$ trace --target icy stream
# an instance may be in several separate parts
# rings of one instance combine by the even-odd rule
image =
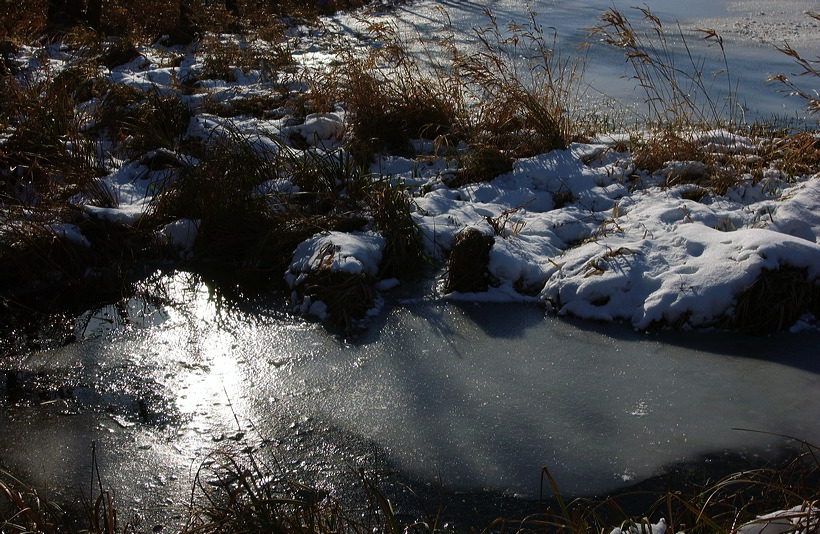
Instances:
[[[538,498],[540,469],[547,465],[566,494],[603,494],[663,473],[665,466],[731,450],[752,456],[773,454],[785,440],[736,428],[785,434],[820,443],[820,404],[818,333],[787,334],[761,339],[714,333],[636,334],[620,325],[598,326],[546,317],[539,307],[510,304],[462,304],[424,300],[396,301],[357,342],[344,343],[318,325],[255,309],[217,310],[203,289],[178,295],[184,307],[153,309],[132,301],[131,324],[113,327],[104,313],[91,322],[85,341],[34,355],[9,368],[0,406],[0,461],[59,495],[72,497],[88,485],[92,440],[95,444],[105,484],[116,490],[127,516],[132,509],[151,519],[187,502],[196,470],[213,450],[249,451],[269,461],[275,458],[290,476],[344,493],[351,485],[352,466],[396,469],[402,479],[424,486],[441,482],[468,501],[473,493]]]

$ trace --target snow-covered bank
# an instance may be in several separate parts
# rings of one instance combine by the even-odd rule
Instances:
[[[624,321],[642,331],[656,326],[697,327],[730,327],[746,290],[770,274],[785,270],[794,276],[786,290],[810,295],[794,309],[806,315],[786,315],[786,323],[813,324],[820,267],[820,175],[814,167],[797,172],[761,161],[762,140],[722,130],[700,132],[687,142],[712,161],[665,161],[659,170],[642,169],[627,148],[641,146],[640,131],[631,136],[618,132],[513,162],[512,170],[485,182],[453,187],[451,179],[471,148],[463,141],[449,152],[433,150],[431,140],[413,140],[414,157],[379,154],[364,176],[375,183],[397,185],[409,204],[427,256],[442,271],[457,235],[470,228],[492,240],[486,272],[488,292],[433,296],[473,300],[540,302],[559,314],[597,320]],[[243,149],[281,155],[283,164],[254,186],[254,196],[276,214],[316,193],[296,186],[300,161],[323,161],[349,171],[347,149],[357,112],[345,102],[330,103],[320,112],[307,113],[291,104],[296,99],[322,96],[310,91],[309,83],[290,76],[296,69],[290,65],[275,73],[232,67],[226,81],[203,76],[209,69],[208,39],[231,41],[237,50],[252,46],[239,36],[212,36],[186,49],[142,45],[138,58],[112,68],[96,65],[98,79],[161,99],[170,97],[191,111],[182,124],[185,137],[205,144],[214,139],[236,139]],[[195,167],[200,160],[180,147],[155,149],[134,157],[103,135],[96,146],[106,175],[99,179],[99,189],[110,192],[116,206],[103,205],[92,197],[75,197],[88,218],[138,225],[173,185],[183,166]],[[371,207],[357,206],[365,223],[343,233],[328,227],[305,240],[274,276],[295,287],[314,270],[378,277],[389,239],[375,223]],[[378,48],[379,44],[356,33],[342,16],[328,21],[324,33],[308,28],[292,28],[287,47],[301,69],[325,68],[342,58],[352,61],[353,55],[334,54],[325,40]],[[176,214],[156,229],[156,236],[185,260],[207,235],[199,218],[207,214]],[[23,49],[15,61],[33,68],[31,78],[42,76],[38,55],[47,57],[50,72],[65,71],[79,60],[59,47]],[[54,225],[54,234],[75,243],[88,243],[77,224]],[[226,170],[218,165],[204,173],[203,184],[217,173],[227,173],[224,182],[255,170],[237,166]],[[228,105],[255,99],[263,107],[252,114],[223,113]],[[296,311],[324,315],[325,305],[293,296]],[[338,197],[346,194],[344,181],[335,174],[327,180]],[[79,108],[87,111],[102,106],[103,97],[96,97]],[[710,186],[717,175],[728,176],[728,188]],[[384,291],[395,284],[391,278],[373,286]],[[519,138],[526,139],[531,126],[522,124]],[[197,185],[183,193],[195,197]],[[502,17],[513,17],[517,12],[506,10]],[[268,53],[267,44],[254,43]]]
[[[433,190],[415,199],[419,209],[415,216],[426,237],[430,254],[442,255],[462,228],[474,227],[490,237],[495,233],[487,218],[505,217],[507,231],[495,237],[488,270],[497,283],[488,295],[469,295],[473,299],[524,298],[513,287],[540,288],[538,298],[552,305],[559,313],[600,320],[622,319],[643,330],[657,323],[709,327],[732,313],[735,297],[764,271],[787,266],[805,270],[809,281],[820,277],[820,175],[791,178],[772,168],[760,182],[747,175],[723,195],[700,193],[698,200],[687,194],[697,188],[690,184],[666,187],[661,183],[682,164],[674,162],[655,176],[636,173],[629,154],[615,152],[606,144],[586,144],[516,162],[513,171],[490,182],[449,189],[433,179],[423,185]],[[752,141],[714,132],[709,141],[725,137],[747,144]],[[412,182],[411,174],[397,171],[405,162],[395,162],[398,177]],[[555,198],[560,195],[563,205],[556,206]],[[382,172],[390,172],[390,166],[382,164]]]
[[[494,239],[488,269],[492,287],[487,293],[451,295],[447,297],[480,301],[540,300],[561,314],[599,320],[623,320],[642,330],[659,324],[686,327],[720,326],[733,315],[737,296],[766,271],[790,268],[805,270],[806,281],[820,278],[820,175],[790,176],[774,168],[765,170],[763,180],[744,175],[721,196],[692,184],[665,186],[668,177],[700,165],[692,162],[671,162],[663,171],[650,175],[635,169],[630,153],[616,152],[610,144],[592,142],[517,161],[512,171],[489,182],[450,188],[441,181],[453,170],[437,161],[422,163],[402,157],[381,158],[371,171],[415,190],[413,218],[423,234],[427,255],[443,264],[457,234],[470,227]],[[375,232],[317,236],[297,249],[288,277],[306,273],[312,268],[377,273],[385,241]],[[714,131],[701,141],[716,150],[730,150],[737,145],[751,145],[752,140]],[[124,191],[134,182],[129,174],[115,173],[109,177],[111,188]],[[107,209],[107,216],[117,218],[117,210],[127,215],[147,201],[135,196],[135,204],[121,203],[118,210]],[[811,316],[802,317],[801,325],[815,322]],[[301,310],[321,310],[314,305]]]

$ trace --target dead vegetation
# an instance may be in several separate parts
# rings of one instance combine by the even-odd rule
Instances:
[[[802,316],[809,313],[820,317],[820,281],[808,279],[807,270],[784,265],[772,270],[764,269],[755,281],[737,295],[734,312],[727,322],[728,327],[756,335],[766,335],[791,327]]]
[[[807,110],[813,114],[820,112],[820,96],[817,91],[807,87],[812,82],[816,82],[820,76],[820,59],[816,56],[812,59],[806,57],[787,43],[785,43],[776,49],[792,58],[799,70],[796,75],[797,79],[788,77],[782,74],[771,76],[770,81],[774,81],[782,84],[789,95],[801,98],[804,102]],[[806,12],[807,17],[820,22],[820,13],[814,12]],[[808,82],[804,82],[807,78]]]
[[[131,37],[135,39],[153,41],[165,35],[166,43],[187,44],[196,34],[253,31],[266,39],[280,36],[285,26],[282,22],[283,17],[304,20],[314,20],[318,16],[363,6],[364,2],[357,0],[334,0],[318,2],[302,2],[295,0],[276,0],[268,2],[258,2],[254,0],[232,0],[213,2],[198,0],[149,0],[141,2],[131,2],[124,0],[113,0],[105,2],[76,0],[52,1],[53,7],[49,10],[49,0],[34,0],[25,4],[10,2],[0,3],[0,39],[29,40],[50,33],[70,34],[78,29],[88,28],[110,36]]]
[[[471,527],[472,531],[486,533],[502,531],[586,533],[591,532],[649,532],[653,524],[662,521],[668,532],[712,533],[717,532],[741,532],[756,529],[802,532],[812,531],[820,519],[817,505],[820,476],[816,446],[797,439],[798,446],[786,460],[740,470],[716,479],[690,465],[672,469],[667,478],[603,498],[568,498],[563,495],[546,467],[541,470],[541,496],[533,513],[524,517],[501,517]],[[408,515],[394,497],[396,489],[361,468],[346,496],[298,482],[286,474],[275,460],[265,461],[260,453],[215,452],[205,459],[196,474],[189,510],[181,520],[178,531],[184,534],[243,532],[294,532],[314,534],[411,531],[428,534],[453,532],[446,522],[447,497],[442,491],[437,507],[428,510],[422,503],[418,517]],[[118,522],[116,496],[105,490],[99,472],[93,480],[92,492],[84,501],[85,517],[75,517],[41,498],[37,491],[3,470],[0,474],[0,527],[5,531],[38,534],[55,534],[61,532],[88,532],[94,534],[117,534],[137,531],[134,525]]]
[[[667,185],[692,183],[721,195],[743,175],[759,168],[760,158],[751,152],[729,154],[712,151],[700,138],[704,132],[720,129],[730,132],[744,133],[741,107],[736,98],[737,88],[728,65],[722,37],[712,29],[697,30],[694,36],[687,36],[680,27],[671,31],[646,7],[637,7],[639,19],[635,25],[626,14],[611,8],[599,17],[601,22],[590,30],[590,35],[608,45],[623,50],[637,87],[643,91],[646,111],[641,131],[632,136],[631,147],[633,161],[637,168],[651,174],[664,170],[670,162],[701,162],[698,172],[668,176]],[[720,69],[714,73],[705,71],[705,59],[695,54],[688,42],[696,37],[705,42],[708,48],[719,50],[721,61]],[[673,61],[673,39],[683,44],[684,56],[678,61]],[[714,88],[717,81],[724,83],[724,90]]]
[[[443,290],[445,294],[455,292],[467,293],[476,292],[484,292],[488,290],[490,283],[490,275],[488,271],[489,259],[489,254],[494,242],[493,238],[482,234],[478,229],[468,228],[459,233],[456,237],[449,252],[446,271],[446,276]]]
[[[460,187],[470,184],[490,181],[500,175],[513,170],[513,159],[497,148],[480,146],[464,156],[458,172],[445,182],[450,187]]]
[[[401,37],[397,27],[380,23],[369,26],[370,38],[384,44],[363,57],[353,54],[345,59],[338,75],[344,80],[340,97],[352,114],[348,141],[359,162],[369,162],[374,153],[386,150],[402,154],[410,153],[409,140],[418,138],[433,139],[445,153],[463,142],[472,148],[466,157],[465,173],[459,184],[490,180],[509,167],[513,159],[567,147],[579,128],[576,108],[584,60],[574,57],[564,57],[555,45],[555,36],[547,34],[533,16],[523,25],[501,25],[490,11],[485,11],[487,24],[475,32],[479,50],[469,53],[459,49],[452,32],[447,29],[447,14],[443,9],[444,35],[435,43],[416,43]],[[428,49],[427,53],[415,50],[418,46]],[[423,66],[418,56],[429,58]]]

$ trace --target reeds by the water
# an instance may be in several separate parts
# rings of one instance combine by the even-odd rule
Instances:
[[[172,529],[180,534],[246,532],[271,532],[317,534],[377,532],[443,533],[448,532],[560,532],[571,534],[594,532],[652,532],[652,525],[663,524],[667,532],[722,533],[764,532],[777,528],[782,532],[814,532],[820,520],[820,466],[817,446],[798,440],[800,447],[786,462],[734,472],[715,480],[687,475],[665,489],[642,495],[641,490],[627,490],[607,497],[567,499],[546,467],[542,470],[542,496],[536,512],[524,517],[498,517],[479,524],[451,526],[445,523],[448,504],[443,491],[437,507],[428,510],[420,501],[412,512],[400,508],[393,494],[398,489],[379,481],[377,474],[360,468],[347,496],[301,483],[286,474],[274,459],[264,460],[259,453],[215,452],[197,470],[188,511]],[[11,532],[34,533],[83,532],[113,534],[139,531],[117,513],[117,499],[104,489],[105,474],[94,473],[96,500],[85,499],[87,518],[70,517],[56,504],[44,502],[37,491],[6,471],[0,472],[0,529]],[[646,503],[646,509],[634,511],[635,500]]]

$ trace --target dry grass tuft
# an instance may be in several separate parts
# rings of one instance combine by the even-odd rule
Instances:
[[[743,532],[750,528],[765,527],[764,532],[813,532],[820,518],[818,507],[820,476],[817,446],[798,439],[799,448],[784,462],[742,470],[716,480],[684,465],[665,481],[653,481],[629,491],[602,499],[565,499],[546,466],[542,471],[538,512],[521,518],[499,517],[487,525],[473,525],[472,532],[560,532],[569,534],[595,532],[650,532],[651,525],[663,518],[668,532],[690,532],[696,534]],[[275,459],[265,463],[259,453],[214,452],[205,459],[197,471],[186,521],[179,532],[186,534],[258,532],[320,534],[377,532],[434,534],[453,531],[443,522],[447,504],[442,492],[438,510],[431,515],[423,508],[424,519],[407,519],[391,501],[388,487],[359,469],[358,479],[361,491],[350,490],[340,498],[324,488],[305,485],[290,478]],[[95,501],[84,500],[86,515],[75,522],[56,506],[41,499],[37,492],[6,472],[0,471],[0,527],[4,531],[43,534],[78,531],[75,523],[84,522],[90,527],[80,532],[100,533],[134,532],[133,525],[118,526],[113,499],[96,478],[99,487]],[[418,496],[410,487],[402,489]]]
[[[199,74],[199,78],[205,80],[221,80],[231,82],[237,81],[236,72],[238,70],[245,74],[252,70],[261,68],[263,64],[263,57],[246,43],[241,44],[231,40],[226,40],[215,35],[207,35],[198,44],[197,51],[203,55],[204,68]]]
[[[41,35],[45,28],[46,14],[46,2],[42,0],[25,2],[0,2],[0,39],[5,40],[27,42]]]
[[[409,204],[402,204],[404,196],[393,197],[379,186],[371,186],[369,179],[342,154],[325,154],[313,150],[297,151],[287,147],[283,141],[272,140],[275,149],[263,149],[238,135],[215,139],[206,144],[196,164],[184,164],[158,183],[151,209],[140,225],[145,228],[156,228],[181,218],[200,221],[192,258],[197,265],[206,262],[222,266],[233,273],[232,279],[248,291],[284,288],[284,274],[299,243],[322,231],[355,231],[369,223],[358,202],[368,202],[380,228],[388,235],[392,224],[397,252],[403,239],[408,252],[415,237],[402,223],[409,221]],[[298,194],[266,193],[263,184],[277,179],[287,179],[300,188]],[[408,216],[401,220],[400,211],[403,207]],[[405,251],[404,261],[409,262],[410,253]],[[396,205],[387,208],[389,201]]]
[[[768,521],[759,517],[778,510],[787,511],[763,531],[810,531],[819,519],[817,505],[820,474],[816,446],[801,441],[802,448],[786,463],[736,472],[716,481],[687,471],[678,474],[679,479],[666,481],[664,490],[636,490],[603,499],[565,499],[547,468],[542,469],[542,494],[537,513],[521,518],[499,517],[487,525],[473,525],[472,532],[561,532],[569,534],[595,532],[650,532],[652,524],[663,518],[668,532],[691,532],[697,534],[736,532],[742,525],[757,526]],[[204,505],[194,507],[184,533],[217,532],[309,532],[313,533],[380,532],[411,532],[435,534],[449,531],[441,516],[446,503],[440,502],[438,512],[422,520],[403,522],[385,490],[359,471],[365,502],[354,510],[343,507],[329,492],[294,482],[252,456],[245,460],[227,453],[214,467],[215,478],[204,484],[204,468],[199,471],[196,492],[205,498]],[[639,511],[631,510],[637,501],[644,503]]]
[[[374,278],[364,273],[355,274],[332,270],[325,268],[321,268],[312,271],[294,288],[303,298],[309,297],[311,302],[321,302],[325,304],[327,313],[330,319],[335,326],[346,332],[350,332],[353,328],[355,322],[365,317],[367,311],[372,308],[376,294]]]
[[[220,102],[216,102],[210,98],[206,98],[202,105],[202,110],[206,113],[228,118],[240,116],[251,116],[257,118],[268,118],[271,111],[285,105],[288,101],[286,96],[274,92],[269,94],[248,96],[244,98],[236,98]]]
[[[727,65],[723,40],[714,30],[697,30],[698,36],[710,46],[715,46],[721,51],[722,69],[713,75],[703,72],[704,59],[694,56],[688,44],[689,39],[679,27],[674,33],[670,33],[656,16],[646,7],[635,7],[641,21],[637,27],[622,13],[616,9],[609,9],[600,16],[601,24],[591,29],[591,36],[600,39],[607,44],[624,50],[625,57],[633,70],[633,77],[638,85],[644,92],[650,123],[661,129],[687,133],[710,127],[724,126],[731,129],[738,124],[737,114],[740,109],[735,98],[736,90]],[[681,61],[673,61],[672,38],[683,44],[686,54]],[[726,80],[726,90],[722,98],[715,98],[713,81],[717,76]]]
[[[427,259],[424,252],[421,233],[411,214],[413,203],[408,191],[400,185],[392,186],[384,181],[374,183],[370,190],[367,201],[375,226],[382,234],[386,241],[379,270],[380,277],[387,278],[409,279],[419,277]]]
[[[730,328],[737,329],[751,334],[764,335],[780,331],[791,326],[804,314],[811,313],[816,316],[820,316],[820,281],[807,279],[807,270],[784,265],[774,270],[765,269],[756,280],[737,295],[734,313],[728,320]]]
[[[700,202],[709,195],[709,190],[703,187],[695,185],[696,186],[689,187],[681,191],[681,198],[685,200],[690,200],[696,202]]]
[[[6,471],[0,471],[0,496],[5,498],[4,506],[0,506],[0,531],[7,532],[54,534],[60,531],[59,524],[62,512],[57,506],[43,501],[35,490],[27,486]]]
[[[697,139],[697,133],[722,128],[737,132],[743,124],[736,96],[737,89],[728,67],[722,37],[713,30],[696,30],[697,36],[711,47],[719,50],[722,61],[719,71],[713,74],[705,72],[705,58],[695,56],[690,44],[692,37],[688,37],[680,27],[671,33],[647,7],[634,8],[641,19],[635,26],[626,15],[616,9],[607,10],[600,18],[602,23],[591,29],[591,36],[622,50],[633,71],[633,79],[645,95],[647,131],[632,139],[633,159],[637,168],[651,173],[662,169],[671,161],[700,162],[705,164],[704,171],[684,176],[668,176],[667,185],[694,183],[721,194],[750,170],[748,162],[757,158],[732,158],[708,152]],[[684,58],[674,61],[673,42],[681,43],[685,51]],[[725,90],[719,90],[718,83],[725,83]]]
[[[352,112],[350,128],[350,145],[360,162],[368,162],[374,153],[385,150],[402,153],[409,152],[408,140],[417,138],[434,139],[437,146],[453,147],[462,141],[477,147],[477,158],[492,152],[509,154],[504,157],[524,157],[567,147],[573,138],[576,125],[574,109],[579,95],[582,61],[562,56],[555,45],[555,36],[549,37],[535,21],[534,13],[527,24],[502,27],[489,11],[485,12],[489,24],[475,32],[480,50],[468,55],[459,50],[453,33],[447,34],[447,14],[442,10],[445,37],[434,43],[421,43],[422,47],[436,48],[428,53],[429,64],[422,65],[417,55],[409,52],[415,45],[401,37],[396,27],[382,24],[370,25],[370,36],[382,44],[363,59],[352,54],[343,63],[344,90],[341,98]],[[483,176],[496,169],[468,171]],[[475,176],[468,180],[482,180],[482,176]],[[476,168],[488,161],[477,161]]]
[[[767,154],[763,159],[792,176],[808,175],[816,173],[820,167],[820,136],[815,132],[797,132],[781,138],[773,139]]]
[[[219,453],[212,455],[216,462],[206,471],[203,466],[197,474],[194,496],[204,503],[194,505],[183,534],[196,534],[253,532],[307,534],[358,534],[366,532],[399,534],[405,525],[398,522],[391,503],[375,482],[362,471],[358,473],[362,495],[346,495],[342,497],[349,502],[357,501],[360,507],[350,509],[342,505],[330,491],[302,484],[289,478],[278,464],[268,465],[252,454],[245,457],[227,453]],[[435,524],[414,523],[405,526],[412,532],[439,532]]]
[[[84,116],[75,112],[76,105],[90,99],[99,89],[90,69],[78,65],[41,81],[22,81],[12,78],[0,79],[0,121],[12,127],[14,131],[0,149],[0,176],[3,194],[14,203],[45,206],[51,203],[63,201],[83,191],[102,205],[113,205],[117,202],[106,189],[99,187],[98,179],[103,173],[102,165],[97,156],[95,140],[87,136],[84,130]]]
[[[340,97],[352,114],[349,126],[349,146],[359,164],[369,164],[374,154],[385,151],[407,154],[412,153],[409,139],[447,137],[453,133],[459,122],[457,84],[448,85],[439,70],[433,73],[424,72],[416,59],[409,54],[406,43],[401,40],[395,27],[382,25],[371,25],[370,31],[374,38],[384,41],[386,45],[375,49],[363,59],[352,54],[345,59],[343,68],[339,73],[344,81]]]
[[[704,152],[700,143],[671,129],[657,133],[646,140],[633,139],[633,161],[638,168],[651,173],[664,169],[669,161],[695,161],[702,162],[710,160]]]
[[[113,534],[135,532],[131,525],[120,526],[117,519],[117,512],[111,492],[103,489],[96,457],[96,444],[92,441],[92,479],[91,492],[87,498],[83,493],[81,501],[85,517],[81,519],[72,516],[55,504],[43,500],[35,489],[27,485],[6,471],[0,470],[0,500],[0,523],[0,532],[17,532],[27,534],[59,534],[65,532],[81,532],[91,534]],[[88,528],[79,528],[79,523],[85,521]],[[94,489],[95,481],[99,488],[96,499]]]
[[[211,2],[204,0],[183,0],[170,2],[166,0],[145,0],[138,2],[127,0],[110,0],[102,3],[99,14],[93,13],[84,6],[71,17],[63,17],[58,21],[47,21],[47,0],[33,0],[26,2],[0,2],[0,40],[7,39],[29,41],[46,33],[71,33],[78,27],[89,27],[103,34],[122,37],[130,36],[140,40],[155,40],[161,36],[168,36],[167,43],[188,44],[197,34],[234,32],[252,28],[260,37],[273,41],[282,35],[282,18],[313,20],[322,14],[329,14],[339,10],[361,7],[365,2],[358,0],[333,0],[326,2],[307,2],[296,0],[279,0],[264,2],[253,0],[229,0],[225,2]]]
[[[108,45],[100,56],[98,61],[108,69],[112,69],[118,66],[123,65],[139,57],[141,53],[137,50],[135,42],[128,36],[116,38]]]
[[[445,183],[450,187],[460,187],[468,184],[491,181],[498,176],[513,170],[513,159],[497,148],[481,146],[464,156],[462,164],[456,174]]]
[[[694,484],[685,491],[670,492],[657,500],[655,508],[666,516],[669,523],[675,530],[697,533],[730,532],[736,531],[740,525],[748,523],[763,523],[757,518],[778,510],[790,510],[796,508],[804,510],[785,514],[792,519],[807,518],[812,515],[816,518],[818,513],[817,504],[820,479],[820,464],[818,464],[817,447],[798,439],[802,449],[786,463],[762,468],[745,470],[731,474],[715,482],[710,481],[700,486]],[[763,532],[784,527],[781,522],[767,527]],[[792,531],[796,525],[787,526],[787,531]]]
[[[116,91],[108,96],[112,99],[108,123],[114,126],[112,138],[120,140],[127,152],[135,156],[161,148],[172,150],[179,149],[183,138],[190,125],[191,112],[186,104],[174,96],[162,95],[155,91],[139,94],[126,91]],[[134,96],[141,97],[136,105],[128,105],[128,99]],[[124,99],[126,105],[122,107],[120,98]],[[125,113],[117,118],[117,111]]]
[[[349,152],[343,151],[326,152],[307,147],[303,150],[293,150],[283,145],[277,155],[277,166],[299,189],[300,193],[292,200],[294,207],[298,205],[300,211],[307,215],[337,214],[358,209],[357,203],[370,185],[370,175],[355,159]]]
[[[456,236],[449,254],[443,291],[445,293],[459,292],[466,293],[487,291],[490,283],[490,276],[488,272],[489,258],[489,253],[494,242],[493,238],[485,235],[473,228],[467,228]]]
[[[820,113],[820,95],[816,89],[805,89],[801,88],[799,83],[781,74],[770,77],[770,81],[776,81],[783,84],[787,93],[793,96],[796,96],[804,100],[806,109],[812,114]],[[816,56],[812,59],[808,59],[804,57],[796,50],[787,43],[784,43],[782,47],[776,47],[779,51],[792,58],[794,62],[799,68],[798,77],[805,77],[816,82],[820,77],[820,57]],[[806,15],[815,21],[820,21],[820,13],[812,12],[807,12]]]
[[[567,147],[574,137],[577,125],[575,107],[579,98],[584,64],[582,59],[563,56],[556,44],[558,36],[548,34],[536,21],[535,14],[531,12],[529,21],[523,25],[511,24],[502,28],[493,14],[485,9],[488,24],[476,31],[480,50],[474,54],[457,56],[455,70],[463,80],[467,96],[465,106],[471,109],[465,129],[469,141],[499,148],[516,157],[526,157]]]
[[[91,252],[88,247],[71,240],[66,225],[77,225],[82,219],[79,210],[56,212],[52,210],[11,207],[3,207],[0,228],[0,267],[4,274],[0,291],[2,295],[17,298],[37,290],[40,285],[50,286],[53,299],[59,292],[54,289],[65,284],[72,285],[79,284],[87,267],[91,264]]]
[[[201,221],[194,254],[197,258],[230,263],[241,262],[248,250],[252,249],[261,233],[272,224],[273,215],[265,199],[257,193],[257,187],[264,182],[275,178],[277,174],[270,157],[260,153],[250,144],[239,139],[223,139],[217,138],[205,147],[206,152],[196,164],[186,164],[157,186],[158,191],[153,198],[150,211],[144,218],[143,224],[149,227],[156,227],[180,219],[189,219]]]

